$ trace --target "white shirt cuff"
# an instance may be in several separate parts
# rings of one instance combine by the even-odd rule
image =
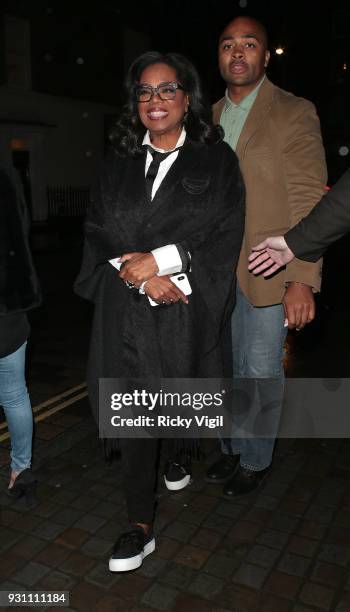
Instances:
[[[182,261],[178,250],[175,244],[172,244],[157,248],[151,251],[151,252],[155,258],[159,270],[156,276],[161,276],[170,274],[174,274],[182,271]]]

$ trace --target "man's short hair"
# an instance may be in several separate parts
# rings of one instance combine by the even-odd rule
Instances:
[[[254,22],[260,29],[262,33],[265,46],[266,49],[269,49],[269,40],[268,33],[266,27],[260,20],[255,17],[249,15],[243,14],[239,14],[234,17],[230,20],[226,22],[225,26],[221,29],[220,34],[220,36],[225,29],[229,24],[233,22],[237,19],[242,18],[250,20]]]

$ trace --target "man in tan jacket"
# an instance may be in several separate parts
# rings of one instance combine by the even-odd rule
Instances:
[[[240,428],[233,418],[232,439],[222,440],[222,457],[207,471],[207,482],[225,483],[224,494],[228,499],[251,492],[257,488],[267,474],[271,462],[281,411],[284,384],[283,351],[287,327],[301,329],[315,317],[313,292],[320,290],[320,263],[307,263],[296,259],[271,278],[256,277],[247,270],[248,256],[252,247],[268,235],[283,234],[309,212],[323,194],[327,178],[324,154],[318,119],[313,104],[273,85],[264,74],[271,55],[268,50],[266,30],[262,24],[253,18],[242,16],[235,19],[226,26],[219,40],[219,66],[221,74],[227,85],[226,96],[214,105],[214,120],[225,129],[225,139],[237,153],[246,188],[246,222],[244,239],[237,271],[238,282],[237,301],[232,320],[233,364],[235,385],[245,383],[243,396],[250,397],[244,408],[247,416],[245,426]],[[242,425],[242,405],[238,409]]]

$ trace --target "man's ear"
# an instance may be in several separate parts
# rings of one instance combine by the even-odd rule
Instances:
[[[268,51],[265,51],[265,61],[264,66],[267,67],[270,59],[270,51],[266,50]]]

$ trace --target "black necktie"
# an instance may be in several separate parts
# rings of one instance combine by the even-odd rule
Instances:
[[[159,167],[161,162],[172,153],[178,149],[162,153],[162,152],[155,151],[152,147],[148,147],[148,150],[151,154],[153,159],[149,167],[145,178],[146,180],[146,190],[149,201],[152,201],[152,190],[154,181],[158,173]]]

